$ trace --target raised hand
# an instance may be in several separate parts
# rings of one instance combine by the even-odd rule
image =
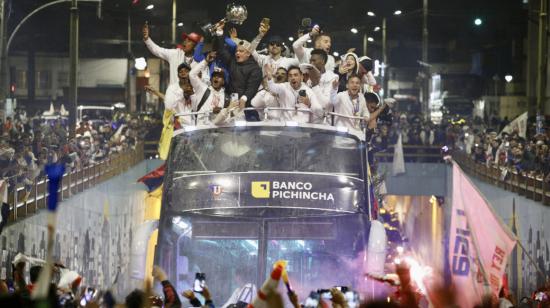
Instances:
[[[315,36],[319,35],[320,33],[320,27],[317,25],[315,25],[312,29],[310,33],[310,36],[314,37]]]
[[[259,33],[261,36],[265,36],[265,34],[269,31],[270,27],[269,25],[262,23],[260,23],[259,32]]]
[[[238,36],[237,29],[234,27],[233,27],[229,30],[229,34],[231,39],[235,39],[239,37]]]
[[[271,64],[267,63],[266,63],[263,68],[264,68],[265,75],[269,81],[270,80],[271,80],[273,76],[273,66]]]
[[[143,35],[143,39],[145,42],[148,38],[149,40],[149,27],[147,21],[143,26],[142,31]]]

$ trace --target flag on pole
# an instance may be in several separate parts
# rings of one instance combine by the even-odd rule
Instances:
[[[64,164],[50,164],[45,166],[45,172],[49,180],[48,185],[47,210],[48,210],[47,215],[48,223],[47,221],[48,232],[47,237],[46,258],[44,266],[39,275],[37,283],[32,292],[31,297],[34,299],[44,299],[48,296],[51,280],[53,261],[53,252],[54,236],[56,228],[56,215],[57,211],[59,186],[61,182],[65,169]]]
[[[392,167],[392,175],[394,176],[405,173],[406,172],[404,158],[402,140],[402,135],[403,134],[399,133],[397,142],[394,148],[394,153]]]
[[[483,295],[488,293],[498,296],[499,291],[503,284],[502,278],[506,268],[507,260],[516,243],[516,238],[513,234],[494,212],[492,208],[463,172],[456,162],[453,162],[452,210],[449,249],[449,261],[452,280],[460,297],[458,297],[458,303],[460,307],[472,307],[481,302]]]
[[[524,111],[524,113],[518,116],[502,129],[503,130],[499,133],[499,137],[503,133],[505,133],[510,134],[516,130],[518,131],[518,135],[523,138],[527,137],[526,136],[527,126],[528,113]]]
[[[165,163],[161,165],[161,166],[149,173],[139,179],[138,178],[138,182],[141,182],[147,186],[148,190],[148,192],[151,192],[162,185],[164,178],[165,170]]]

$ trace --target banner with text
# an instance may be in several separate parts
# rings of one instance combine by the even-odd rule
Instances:
[[[502,279],[506,266],[508,257],[516,243],[516,238],[500,220],[491,207],[455,162],[453,162],[453,171],[452,211],[449,247],[449,262],[452,279],[457,291],[461,295],[458,299],[460,307],[472,307],[480,303],[485,292],[489,292],[497,296],[502,285]]]

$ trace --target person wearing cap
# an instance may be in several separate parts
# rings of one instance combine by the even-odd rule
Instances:
[[[170,84],[167,89],[164,100],[165,109],[169,110],[173,110],[176,114],[189,113],[194,111],[198,104],[197,97],[193,92],[193,89],[189,81],[189,79],[184,77],[189,75],[191,68],[185,61],[178,66],[178,74],[179,82]],[[180,125],[190,125],[194,124],[191,116],[180,116],[178,119]]]
[[[285,57],[281,55],[286,49],[283,44],[283,40],[280,36],[274,35],[269,38],[268,43],[268,55],[261,55],[255,50],[252,51],[252,55],[256,61],[257,61],[261,68],[264,68],[267,63],[274,69],[282,68],[287,69],[291,66],[295,66],[299,65],[299,61],[295,58]],[[259,32],[256,38],[252,42],[253,45],[257,45],[265,35],[270,27],[262,22],[259,28]],[[264,71],[264,77],[266,74]]]
[[[264,77],[262,82],[262,86],[258,92],[253,99],[251,103],[253,107],[258,108],[280,107],[277,95],[268,90],[267,81]],[[283,83],[287,81],[287,71],[285,67],[280,67],[275,70],[274,78],[276,83]],[[268,119],[280,119],[280,112],[277,110],[273,110],[268,112]],[[264,118],[264,113],[261,111],[259,111],[261,118]]]
[[[214,115],[220,112],[224,106],[225,100],[224,80],[225,78],[224,69],[217,67],[214,68],[209,84],[205,83],[199,76],[199,73],[205,69],[211,63],[216,59],[216,52],[210,52],[203,61],[202,61],[192,69],[189,75],[190,82],[193,87],[195,95],[198,100],[197,112],[209,112]],[[207,116],[199,116],[201,124],[209,122]]]
[[[262,71],[258,64],[251,56],[251,45],[248,41],[242,40],[238,40],[237,47],[233,56],[223,47],[223,28],[225,24],[223,21],[216,24],[216,35],[214,39],[214,49],[217,53],[217,56],[224,62],[230,73],[231,81],[227,86],[228,93],[237,93],[239,98],[238,100],[240,108],[251,107],[251,99],[255,96],[262,81]],[[259,115],[255,110],[245,111],[246,120],[251,121],[259,121]]]
[[[328,56],[328,60],[325,66],[327,71],[334,71],[335,67],[335,61],[331,54],[330,56],[331,41],[331,37],[325,33],[321,33],[318,25],[313,27],[311,32],[304,35],[297,39],[293,44],[293,49],[296,56],[300,63],[310,63],[310,59],[312,48],[307,48],[304,46],[308,40],[313,40],[315,50],[316,49],[321,49],[325,51]]]
[[[281,120],[288,121],[294,121],[300,123],[310,123],[313,119],[322,115],[323,111],[314,92],[303,82],[303,74],[298,66],[291,66],[288,70],[288,82],[282,83],[276,83],[273,81],[272,68],[266,67],[265,71],[267,72],[268,86],[269,91],[278,96],[280,107],[285,108],[292,108],[297,110],[295,111],[281,111]],[[308,110],[311,112],[302,112],[298,110]]]
[[[196,44],[200,42],[201,36],[196,33],[184,34],[182,36],[182,45],[172,49],[163,48],[154,43],[150,37],[148,24],[145,24],[142,29],[143,35],[143,40],[151,53],[169,63],[170,71],[170,84],[178,83],[178,67],[181,63],[185,63],[190,66],[194,66],[196,63],[193,58],[193,54]]]

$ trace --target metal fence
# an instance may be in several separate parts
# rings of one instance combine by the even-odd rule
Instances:
[[[122,173],[143,160],[144,156],[144,147],[142,143],[139,143],[134,150],[126,150],[125,152],[114,154],[100,163],[90,165],[84,168],[72,170],[64,174],[61,183],[59,190],[59,200],[68,199],[71,195],[76,194],[85,190]],[[10,204],[10,211],[8,223],[11,223],[35,213],[40,209],[46,208],[46,199],[49,194],[47,190],[48,179],[45,177],[37,177],[28,191],[24,186],[19,186],[9,193],[8,198],[8,204]]]
[[[403,145],[403,153],[405,162],[430,163],[437,163],[443,161],[441,153],[441,146],[410,145]],[[389,145],[386,151],[380,152],[376,152],[375,156],[378,162],[393,162],[394,154],[394,145]]]
[[[520,195],[533,200],[541,202],[546,205],[550,205],[550,183],[546,183],[543,179],[539,179],[532,177],[509,171],[507,172],[500,168],[495,166],[488,166],[484,163],[477,162],[463,152],[453,152],[452,157],[467,173],[480,179],[487,183],[497,186],[506,190],[518,193]]]

